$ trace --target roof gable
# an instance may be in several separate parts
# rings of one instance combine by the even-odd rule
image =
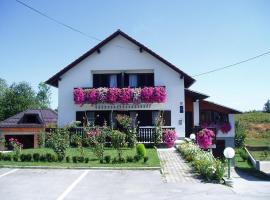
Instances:
[[[110,41],[119,35],[123,36],[125,38],[133,43],[138,46],[138,51],[145,51],[175,71],[179,74],[181,78],[184,78],[184,83],[186,88],[187,88],[192,85],[195,81],[195,79],[194,79],[182,71],[177,67],[154,52],[145,46],[126,34],[120,30],[119,30],[114,33],[101,42],[91,49],[74,61],[57,73],[45,82],[45,83],[53,86],[58,87],[58,82],[61,76],[72,68],[74,67],[83,60],[95,52],[105,45]]]

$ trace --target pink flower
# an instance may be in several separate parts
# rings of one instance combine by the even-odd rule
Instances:
[[[88,93],[88,99],[89,103],[93,104],[97,103],[98,99],[98,94],[97,89],[93,89],[95,88],[91,89],[90,89]]]
[[[231,127],[230,123],[226,122],[228,123],[223,123],[220,128],[220,129],[222,132],[223,133],[227,134],[231,129]]]
[[[75,89],[74,90],[73,94],[74,96],[74,100],[76,104],[83,104],[85,100],[85,96],[84,91],[82,88],[77,88]]]
[[[153,100],[152,101],[156,103],[164,103],[166,100],[167,95],[165,87],[155,87],[154,90],[153,97],[152,95]]]
[[[202,129],[197,135],[197,141],[200,147],[204,149],[208,149],[212,144],[212,141],[215,136],[215,134],[212,130],[208,129],[204,128],[206,129]]]
[[[154,89],[153,87],[144,87],[141,91],[141,96],[142,102],[147,103],[153,103],[153,99]]]
[[[130,103],[132,100],[132,92],[131,88],[122,88],[120,92],[119,91],[118,95],[119,93],[118,98],[119,103],[124,103],[122,104]]]
[[[104,103],[108,100],[107,99],[108,88],[102,87],[97,89],[98,93],[98,101],[102,103]]]
[[[109,88],[107,95],[107,101],[108,103],[112,103],[112,104],[116,103],[119,97],[119,93],[122,91],[118,88]]]
[[[177,136],[175,130],[172,130],[166,129],[164,134],[163,139],[167,146],[169,148],[173,147],[175,140],[176,142]]]
[[[100,135],[101,134],[101,130],[99,129],[92,129],[94,130],[90,130],[87,134],[88,137],[96,137]]]

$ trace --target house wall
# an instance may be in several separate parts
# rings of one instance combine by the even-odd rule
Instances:
[[[171,118],[172,126],[174,126],[179,137],[184,137],[185,127],[185,113],[180,113],[179,108],[181,101],[185,106],[184,91],[184,79],[180,79],[179,74],[160,61],[144,51],[141,54],[138,47],[120,35],[119,35],[100,49],[100,53],[94,53],[85,59],[76,66],[64,74],[59,82],[58,115],[58,125],[61,127],[75,120],[75,112],[81,110],[91,110],[90,106],[85,105],[82,107],[74,104],[73,97],[73,89],[76,87],[92,87],[92,72],[98,70],[153,70],[154,72],[155,85],[158,86],[160,85],[165,86],[168,94],[167,102],[161,108],[171,110]],[[182,120],[182,125],[178,124],[180,120]],[[116,46],[124,47],[123,49]]]

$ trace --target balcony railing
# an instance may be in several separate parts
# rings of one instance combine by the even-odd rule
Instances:
[[[142,126],[138,128],[137,137],[137,141],[141,143],[149,144],[153,144],[154,143],[155,135],[155,127],[153,126]],[[76,128],[72,128],[69,130],[70,136],[75,134],[79,135],[83,137],[86,137],[86,132],[84,128],[82,127],[78,127]],[[176,128],[169,126],[163,126],[162,128],[164,133],[165,130],[173,130]],[[57,128],[46,128],[45,131],[53,134],[54,132]]]
[[[127,87],[129,88],[104,88],[106,87],[98,88],[75,88],[73,92],[74,100],[75,104],[83,105],[84,104],[100,104],[98,103],[114,104],[118,103],[123,104],[134,103],[132,104],[149,103],[147,104],[156,103],[165,103],[167,96],[167,92],[165,86],[156,86],[154,87],[133,88]]]

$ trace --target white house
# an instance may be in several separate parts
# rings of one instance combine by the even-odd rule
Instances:
[[[234,121],[233,114],[238,113],[238,111],[208,102],[204,101],[208,96],[187,89],[196,81],[194,79],[174,65],[155,53],[151,50],[126,34],[120,30],[118,30],[93,48],[46,81],[46,83],[58,88],[58,125],[61,127],[75,120],[81,120],[85,115],[91,123],[101,124],[105,121],[111,124],[116,113],[125,113],[133,117],[137,116],[137,120],[140,121],[140,128],[154,126],[158,114],[162,113],[165,123],[164,125],[175,129],[179,138],[183,138],[191,133],[195,127],[201,125],[201,115],[208,117],[206,121],[212,120],[211,115],[221,115],[223,122],[230,122],[231,126],[230,132],[225,134],[218,133],[217,137],[224,138],[234,138]],[[129,99],[126,102],[114,99],[110,102],[105,101],[101,103],[94,100],[89,100],[86,96],[79,100],[84,102],[79,103],[74,101],[74,93],[93,88],[102,88],[132,88],[132,98],[133,98],[135,88],[151,88],[150,93],[154,91],[155,93],[162,92],[160,99],[147,100],[147,97],[135,102],[134,99]],[[164,89],[167,97],[164,100]],[[116,91],[122,94],[121,89]],[[212,126],[214,122],[208,124]],[[128,93],[131,91],[124,91]]]

